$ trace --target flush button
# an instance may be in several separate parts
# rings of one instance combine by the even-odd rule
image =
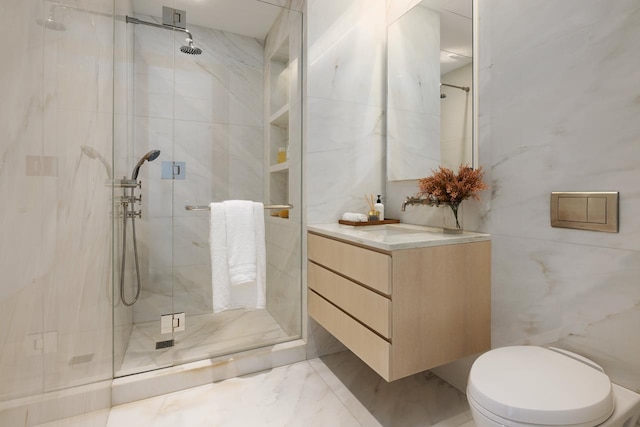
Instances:
[[[558,202],[558,218],[560,221],[583,222],[587,222],[587,198],[567,197],[559,197]]]
[[[577,229],[618,233],[618,192],[552,192],[551,197],[550,209],[551,223],[552,227],[570,228]]]
[[[603,197],[589,197],[588,200],[587,220],[589,223],[606,224],[607,222],[607,199]]]

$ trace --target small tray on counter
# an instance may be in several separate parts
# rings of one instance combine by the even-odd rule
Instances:
[[[360,226],[378,225],[391,224],[396,224],[400,223],[400,220],[396,219],[389,219],[374,221],[360,222],[348,221],[340,219],[338,222],[343,225]]]

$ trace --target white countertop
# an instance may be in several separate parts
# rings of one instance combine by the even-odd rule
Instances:
[[[477,233],[465,231],[461,234],[444,234],[441,228],[428,227],[406,224],[393,224],[373,226],[353,226],[334,223],[327,224],[315,224],[306,226],[308,231],[388,251],[464,243],[490,240],[490,234]]]

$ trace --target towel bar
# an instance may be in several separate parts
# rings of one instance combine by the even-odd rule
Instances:
[[[265,209],[276,210],[293,209],[293,205],[289,204],[281,204],[277,205],[265,205],[264,207]],[[203,211],[210,210],[210,207],[207,205],[186,205],[185,208],[188,211]]]

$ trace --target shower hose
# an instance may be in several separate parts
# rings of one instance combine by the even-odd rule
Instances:
[[[121,267],[120,284],[120,296],[122,303],[126,306],[132,306],[138,299],[141,291],[140,280],[140,275],[138,257],[137,244],[136,240],[135,219],[134,196],[134,190],[132,187],[130,196],[131,203],[124,202],[123,223],[122,257]],[[137,282],[137,290],[134,299],[130,302],[126,299],[124,290],[125,278],[126,245],[127,229],[127,218],[129,215],[129,206],[131,206],[130,216],[131,216],[134,258]]]

